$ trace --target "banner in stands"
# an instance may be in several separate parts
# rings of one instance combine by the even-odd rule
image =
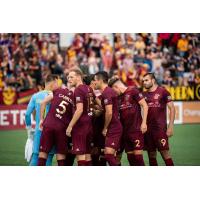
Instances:
[[[25,127],[24,118],[25,120],[26,105],[20,105],[2,106],[1,104],[0,109],[0,131],[5,130],[9,130],[24,129]],[[176,110],[175,124],[179,124],[192,123],[190,124],[196,123],[200,123],[200,102],[174,102]],[[32,118],[33,125],[36,123],[33,119],[33,115]]]
[[[166,87],[166,88],[170,93],[172,97],[173,100],[178,101],[196,101],[200,100],[200,84],[193,86],[184,86],[170,87]]]
[[[16,92],[12,87],[8,87],[4,89],[5,90],[0,91],[0,105],[6,105],[23,104],[27,104],[34,93],[38,91],[34,88],[35,89],[31,89],[21,92]]]
[[[24,129],[25,127],[25,120],[24,122],[26,110],[27,105],[16,105],[6,106],[0,105],[0,131],[3,130],[9,130]],[[33,126],[35,123],[35,121],[33,119],[33,115],[32,118]]]

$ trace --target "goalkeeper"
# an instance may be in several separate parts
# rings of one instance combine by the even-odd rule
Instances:
[[[29,155],[26,155],[27,161],[29,161],[28,157],[29,159],[31,156],[31,159],[29,163],[30,166],[37,166],[38,160],[39,151],[41,134],[41,130],[39,130],[40,114],[40,102],[47,96],[51,93],[51,91],[58,88],[58,80],[57,76],[53,75],[48,75],[45,81],[45,89],[41,91],[40,91],[33,95],[28,105],[26,112],[25,119],[26,127],[28,134],[28,139],[26,144],[26,150],[26,154],[29,154]],[[31,125],[31,115],[35,110],[35,119],[36,123],[34,137],[31,134],[32,130]],[[46,166],[50,166],[52,165],[52,161],[54,154],[54,150],[52,150],[49,155],[46,164]],[[31,148],[31,144],[30,141],[33,137],[33,150],[31,153],[30,148]],[[47,105],[45,111],[45,115],[48,113],[50,105]],[[31,155],[30,155],[32,152],[32,157]],[[27,146],[28,145],[30,145],[30,146]]]

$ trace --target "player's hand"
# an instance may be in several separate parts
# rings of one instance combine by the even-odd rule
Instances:
[[[42,132],[43,128],[43,120],[40,120],[39,128]]]
[[[173,135],[173,127],[169,126],[166,133],[168,137],[174,136]]]
[[[107,132],[107,129],[103,129],[102,133],[104,137],[105,135],[106,137]]]
[[[71,134],[72,128],[73,127],[69,126],[68,127],[66,130],[66,135],[69,137],[71,137]]]
[[[147,124],[146,123],[142,123],[141,126],[141,132],[144,134],[147,130]]]

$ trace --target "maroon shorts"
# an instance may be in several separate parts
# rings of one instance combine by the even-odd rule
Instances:
[[[79,126],[81,127],[75,126],[77,127],[73,130],[72,131],[72,153],[78,155],[89,154],[91,153],[92,143],[92,128],[88,126],[89,127]]]
[[[105,147],[109,147],[115,149],[117,151],[119,150],[121,143],[122,136],[122,132],[119,132],[115,133],[107,133],[106,137],[105,138]]]
[[[66,154],[67,152],[67,143],[66,128],[62,127],[63,126],[57,127],[50,127],[44,126],[43,129],[40,142],[40,152],[44,152],[49,153],[51,150],[53,146],[55,146],[56,152],[56,153],[61,154]]]
[[[144,136],[141,131],[137,131],[139,132],[128,133],[124,133],[124,141],[125,151],[127,152],[135,150],[143,150],[144,146]]]
[[[165,150],[169,150],[168,136],[167,138],[166,132],[161,131],[155,132],[157,131],[147,131],[144,135],[145,150],[150,151],[154,151],[158,150],[160,151]]]

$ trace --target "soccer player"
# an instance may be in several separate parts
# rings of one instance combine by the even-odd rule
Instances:
[[[65,132],[68,125],[72,117],[73,103],[73,92],[68,90],[67,88],[57,88],[59,89],[53,91],[53,93],[49,95],[41,102],[40,117],[40,129],[42,129],[42,133],[41,140],[39,157],[38,164],[39,166],[43,166],[46,164],[46,160],[49,153],[51,149],[55,146],[56,154],[56,155],[58,166],[62,166],[66,165],[67,143],[67,137]],[[44,118],[44,110],[45,106],[49,103],[51,103],[49,111],[45,119]]]
[[[107,72],[103,71],[95,74],[95,87],[101,91],[102,95],[102,97],[101,104],[103,108],[105,113],[104,118],[105,118],[104,123],[104,127],[102,131],[102,133],[105,137],[105,151],[104,149],[105,158],[110,166],[116,166],[121,165],[117,159],[116,157],[116,153],[119,148],[121,140],[122,134],[122,125],[121,125],[119,117],[118,102],[117,94],[115,92],[112,88],[108,87],[108,76]]]
[[[31,127],[31,115],[35,110],[35,119],[36,123],[34,136],[33,147],[33,152],[30,163],[28,164],[31,166],[37,166],[38,160],[39,150],[41,134],[41,130],[39,129],[40,117],[40,104],[43,99],[50,94],[50,92],[58,87],[57,84],[57,76],[53,75],[50,75],[46,78],[45,83],[45,89],[41,91],[40,91],[33,95],[28,105],[25,116],[25,122],[27,130],[30,131]],[[52,165],[52,161],[54,154],[53,150],[49,155],[46,164],[47,166]],[[48,113],[49,109],[49,105],[47,105],[45,109],[46,114]]]
[[[147,103],[149,108],[148,112],[147,121],[147,132],[145,135],[145,144],[148,152],[149,160],[149,164],[152,166],[157,166],[156,153],[157,150],[160,151],[161,155],[167,166],[172,166],[174,165],[173,161],[169,152],[169,148],[168,137],[171,137],[173,135],[173,131],[175,114],[175,108],[170,95],[168,91],[163,87],[157,85],[155,77],[153,73],[147,73],[143,78],[143,85],[146,90],[143,94]],[[169,123],[167,128],[167,106],[170,112],[169,117]]]
[[[147,104],[142,94],[137,88],[133,87],[126,87],[119,78],[112,78],[109,82],[109,86],[113,88],[118,95],[119,97],[120,114],[120,118],[123,128],[123,137],[125,149],[129,163],[132,167],[133,165],[138,166],[144,166],[143,153],[144,142],[144,138],[143,134],[147,131],[147,126],[146,122],[147,118],[148,108]],[[141,107],[142,109],[142,115],[141,112]]]
[[[72,69],[69,73],[68,78],[68,82],[71,87],[75,87],[74,93],[74,97],[75,111],[66,131],[67,136],[71,136],[72,138],[72,151],[76,156],[78,166],[87,166],[91,165],[91,157],[92,123],[93,108],[94,100],[94,96],[93,92],[91,88],[85,84],[83,84],[83,75],[80,69]]]
[[[102,136],[102,132],[104,125],[104,118],[102,110],[102,107],[97,104],[95,104],[93,112],[94,114],[92,122],[93,122],[93,137],[92,135],[93,141],[92,139],[93,144],[91,156],[92,156],[92,165],[95,166],[104,166],[106,165],[106,161],[104,155],[104,149],[105,139],[103,135]],[[84,82],[85,84],[90,86],[93,90],[96,98],[101,99],[101,95],[100,91],[96,90],[95,89],[95,85],[94,74],[84,77]]]

